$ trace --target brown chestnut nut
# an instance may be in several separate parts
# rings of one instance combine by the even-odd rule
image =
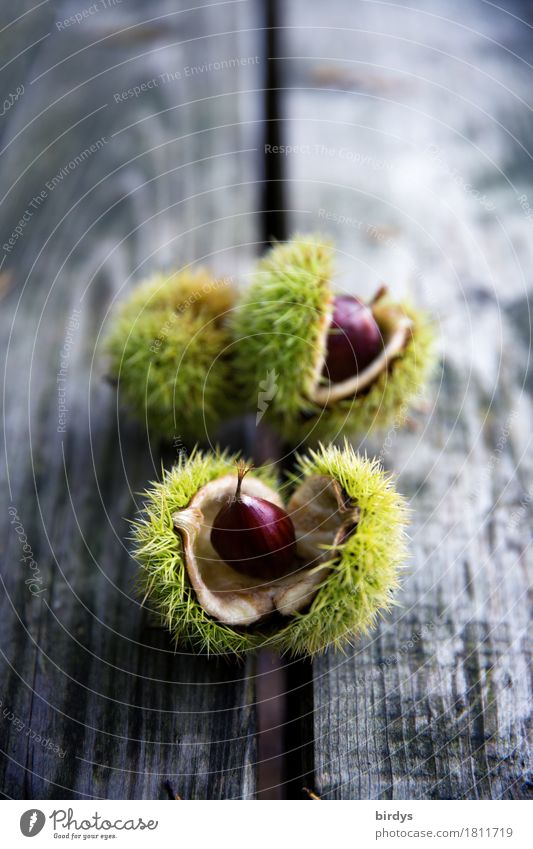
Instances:
[[[289,515],[280,507],[262,498],[241,493],[242,480],[250,469],[241,461],[238,465],[238,476],[235,494],[218,512],[213,522],[210,539],[213,547],[217,553],[227,564],[240,573],[267,580],[276,579],[293,570],[296,557],[296,545],[294,525]]]
[[[370,307],[358,298],[350,295],[334,296],[333,305],[333,315],[327,338],[327,350],[323,373],[332,383],[339,383],[363,371],[379,354],[383,347],[382,334]]]

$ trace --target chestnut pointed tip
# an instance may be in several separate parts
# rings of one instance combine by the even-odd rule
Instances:
[[[253,463],[247,464],[242,458],[235,461],[237,469],[237,477],[238,475],[236,491],[233,498],[234,501],[241,501],[241,492],[242,482],[246,474],[250,472],[254,467]]]
[[[369,303],[369,306],[373,306],[389,294],[389,290],[386,284],[382,283],[379,287]]]

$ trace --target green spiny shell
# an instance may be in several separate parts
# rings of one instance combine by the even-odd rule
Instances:
[[[333,551],[329,570],[307,612],[279,620],[276,627],[262,623],[248,628],[235,628],[215,621],[201,607],[190,584],[184,560],[182,540],[174,529],[172,513],[187,506],[197,491],[211,481],[228,474],[235,459],[227,455],[194,453],[187,459],[181,458],[177,465],[147,491],[144,511],[133,523],[134,554],[142,566],[139,587],[149,609],[159,615],[176,642],[185,642],[198,652],[241,655],[260,646],[268,645],[283,653],[287,652],[294,656],[311,655],[325,650],[329,646],[343,647],[374,625],[380,612],[391,607],[393,593],[398,585],[399,570],[406,556],[405,530],[407,511],[404,501],[377,463],[360,457],[346,444],[343,449],[322,447],[299,460],[299,469],[292,482],[293,486],[312,475],[325,475],[337,481],[358,506],[360,514],[357,530]],[[275,489],[275,482],[270,473],[260,469],[252,472]]]
[[[338,441],[343,437],[362,438],[368,433],[396,425],[402,428],[407,418],[411,404],[421,399],[435,363],[435,335],[433,327],[425,314],[404,303],[401,309],[413,322],[409,340],[404,350],[372,384],[366,392],[356,397],[339,401],[333,406],[306,408],[304,416],[288,418],[283,410],[273,409],[271,422],[284,440],[292,444],[299,442],[314,444],[318,441]]]
[[[154,483],[146,493],[145,509],[140,517],[133,522],[134,555],[143,567],[139,579],[139,588],[149,610],[160,616],[164,625],[168,628],[176,642],[185,642],[199,653],[240,655],[258,645],[262,640],[257,634],[241,631],[216,622],[201,607],[188,580],[183,554],[182,541],[175,531],[172,517],[174,512],[187,506],[197,491],[211,481],[228,473],[236,458],[225,454],[210,454],[194,451],[188,459],[181,455],[178,464],[164,473],[161,483]],[[274,483],[271,477],[262,470],[253,471],[267,483]]]
[[[184,442],[196,443],[231,412],[228,387],[232,385],[232,367],[228,351],[231,345],[227,316],[234,303],[233,290],[226,280],[213,278],[205,271],[184,270],[172,275],[157,274],[139,286],[119,309],[106,341],[110,377],[117,383],[120,398],[136,417],[148,426],[150,433],[168,440],[179,437]]]
[[[299,459],[299,479],[315,475],[327,475],[336,480],[359,508],[360,516],[356,531],[335,551],[330,573],[319,590],[307,613],[296,615],[286,627],[270,638],[270,643],[281,652],[287,652],[294,656],[311,655],[323,652],[330,646],[340,649],[352,644],[357,637],[369,631],[376,624],[378,617],[388,610],[394,602],[393,595],[399,584],[399,573],[407,558],[406,529],[408,521],[408,509],[402,496],[398,494],[391,477],[382,470],[378,461],[360,457],[346,441],[343,448],[335,446],[322,446]]]
[[[323,407],[311,400],[313,382],[317,377],[317,369],[325,350],[328,315],[332,307],[332,245],[318,236],[299,236],[287,243],[275,246],[260,264],[254,282],[238,305],[233,318],[234,335],[236,340],[235,368],[243,387],[243,392],[249,406],[257,406],[259,390],[268,373],[275,390],[264,415],[289,444],[335,440],[344,435],[361,437],[371,430],[386,428],[396,421],[402,424],[411,402],[421,395],[434,364],[435,331],[426,315],[407,304],[399,305],[412,322],[409,339],[402,353],[393,360],[385,371],[360,395]]]
[[[313,409],[307,393],[314,379],[316,358],[324,349],[324,328],[332,301],[330,282],[333,272],[333,252],[331,244],[316,237],[296,236],[291,242],[276,245],[259,264],[254,280],[235,310],[232,322],[236,345],[236,371],[250,406],[257,406],[258,388],[268,372],[274,370],[276,391],[266,413],[268,419],[281,417],[288,422],[297,422],[301,414]]]

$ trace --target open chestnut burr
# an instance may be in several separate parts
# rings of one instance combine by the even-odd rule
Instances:
[[[406,554],[406,504],[378,463],[358,456],[347,444],[342,450],[330,445],[300,458],[289,487],[281,487],[268,469],[235,468],[231,456],[196,452],[180,461],[148,490],[145,509],[134,523],[135,555],[141,565],[140,588],[147,606],[163,620],[176,641],[190,643],[196,650],[240,655],[249,650],[265,645],[293,655],[311,655],[332,645],[344,646],[373,625],[379,613],[390,606]]]
[[[265,413],[265,419],[275,427],[285,442],[292,444],[332,440],[344,435],[359,437],[372,430],[387,427],[421,395],[434,364],[434,330],[427,316],[407,303],[394,301],[386,286],[380,286],[368,303],[353,295],[335,293],[333,287],[333,252],[331,244],[319,236],[298,236],[289,242],[275,245],[261,262],[251,285],[237,304],[232,322],[235,345],[235,367],[248,405],[257,404],[257,391],[266,374],[275,374],[275,391]]]

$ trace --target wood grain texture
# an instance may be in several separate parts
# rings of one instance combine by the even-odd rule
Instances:
[[[523,798],[530,793],[531,670],[530,623],[533,407],[531,373],[531,219],[521,195],[533,198],[531,143],[531,27],[485,3],[394,3],[332,2],[320,7],[293,0],[286,4],[278,60],[284,69],[284,142],[293,147],[286,160],[291,229],[319,230],[333,236],[338,246],[339,287],[367,295],[384,279],[398,295],[408,294],[433,312],[440,327],[442,362],[427,415],[418,415],[416,433],[395,426],[386,434],[360,443],[395,471],[412,508],[412,559],[395,612],[344,657],[332,653],[314,663],[314,714],[300,713],[313,732],[315,789],[325,799]],[[531,7],[512,3],[512,14],[531,16]],[[301,772],[307,772],[308,747]]]
[[[0,469],[2,585],[0,605],[0,787],[12,798],[184,798],[251,798],[256,788],[255,700],[254,663],[239,667],[175,652],[131,593],[135,567],[126,549],[127,522],[140,502],[139,492],[174,455],[149,445],[142,428],[126,422],[104,377],[98,349],[113,304],[150,270],[191,260],[245,279],[265,223],[261,202],[283,205],[284,191],[259,192],[262,117],[257,92],[263,81],[257,3],[248,0],[180,13],[169,0],[146,4],[136,0],[63,27],[80,3],[45,4],[0,35],[7,61],[4,90],[26,89],[1,120],[1,246],[26,215],[12,250],[0,252],[0,336],[6,353],[3,404],[6,466]],[[331,654],[315,662],[310,686],[304,664],[284,664],[286,711],[264,718],[264,730],[287,716],[284,738],[262,752],[265,790],[299,796],[304,784],[328,798],[523,798],[529,791],[530,658],[527,643],[532,491],[531,262],[531,69],[522,62],[531,46],[531,32],[516,19],[488,4],[431,1],[418,11],[411,4],[331,1],[327,6],[288,0],[275,52],[280,56],[267,79],[282,92],[280,138],[297,147],[266,172],[286,178],[287,218],[274,211],[276,226],[330,232],[338,244],[339,285],[367,295],[382,278],[399,294],[409,293],[434,312],[441,327],[443,362],[427,417],[420,416],[418,433],[398,428],[361,444],[395,470],[413,509],[412,558],[397,611],[345,657]],[[58,432],[58,375],[64,342],[68,341],[65,432]],[[269,788],[268,758],[286,761],[284,788]],[[246,66],[209,69],[209,62],[248,57]],[[526,4],[512,3],[515,16],[531,15]],[[253,450],[253,426],[241,435]],[[271,97],[272,116],[281,105]]]
[[[0,329],[5,358],[4,401],[5,468],[2,462],[2,539],[0,777],[4,795],[14,798],[168,798],[167,780],[182,798],[245,798],[254,794],[254,720],[249,668],[175,652],[164,632],[152,628],[132,589],[136,568],[127,551],[128,522],[141,502],[139,492],[161,472],[159,449],[116,408],[115,391],[105,382],[99,347],[113,303],[151,270],[189,262],[205,262],[220,273],[245,275],[256,248],[257,137],[258,40],[253,31],[255,3],[229,3],[183,12],[164,0],[148,4],[133,2],[101,11],[65,30],[57,26],[81,8],[79,3],[56,4],[49,32],[23,77],[25,94],[9,113],[3,134],[1,243],[10,245],[1,265],[4,283]],[[61,428],[57,379],[64,359],[66,422]],[[209,63],[250,56],[248,65],[209,68]],[[27,213],[13,246],[7,241]],[[135,95],[127,90],[157,80]],[[28,23],[19,38],[24,48]],[[43,203],[31,203],[44,190]]]
[[[2,3],[2,19],[0,27],[0,72],[2,87],[0,109],[0,144],[3,144],[4,131],[11,122],[15,109],[22,101],[27,91],[28,73],[50,36],[54,13],[49,2],[36,4],[28,0],[21,0],[15,5]]]

